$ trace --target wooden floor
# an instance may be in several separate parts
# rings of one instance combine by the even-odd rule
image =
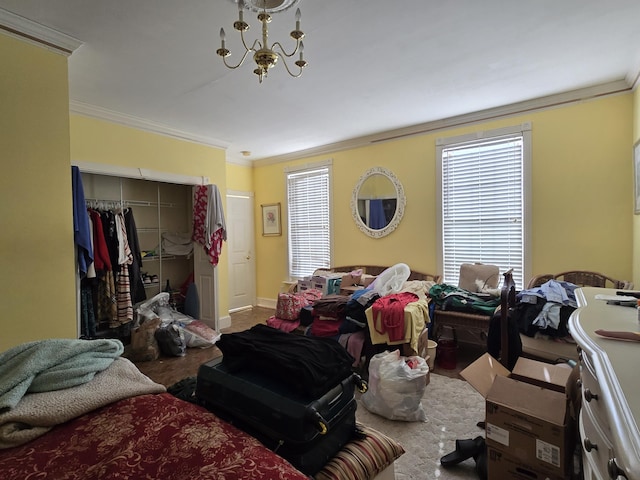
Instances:
[[[151,379],[168,387],[184,378],[196,375],[200,365],[223,354],[216,346],[204,349],[194,348],[188,348],[185,357],[169,357],[161,356],[158,360],[147,362],[135,363],[141,371]],[[274,314],[274,310],[260,307],[231,314],[231,327],[221,330],[221,333],[231,333],[245,330],[259,323],[266,323],[266,319]]]
[[[167,357],[161,356],[158,360],[147,362],[135,363],[141,371],[151,379],[168,387],[184,378],[197,375],[198,368],[202,364],[221,355],[221,351],[215,346],[207,349],[188,348],[185,357]],[[231,327],[222,330],[221,333],[231,333],[245,330],[259,323],[265,323],[268,318],[274,314],[274,310],[255,306],[253,309],[231,314]],[[459,372],[469,364],[484,353],[482,347],[470,344],[461,344],[457,352],[457,365],[455,369],[444,369],[436,365],[432,372],[451,377],[459,377]]]

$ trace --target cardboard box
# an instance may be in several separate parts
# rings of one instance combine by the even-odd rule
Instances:
[[[570,404],[567,392],[572,370],[560,365],[553,365],[526,359],[519,359],[514,369],[517,378],[489,354],[485,354],[460,373],[486,400],[486,445],[496,452],[494,461],[488,458],[489,479],[514,478],[569,478],[572,470],[575,439],[574,434],[573,419],[570,413]],[[512,477],[503,473],[510,469],[527,469],[536,473],[537,477]]]
[[[573,382],[575,370],[563,364],[550,364],[521,357],[517,361],[512,373],[490,354],[486,353],[460,372],[460,375],[485,398],[492,386],[494,381],[497,376],[507,377],[556,391],[568,393]]]
[[[340,294],[346,296],[351,295],[357,291],[365,288],[361,286],[345,286],[341,285],[340,290]]]
[[[566,477],[545,474],[541,472],[536,471],[529,466],[505,453],[498,449],[487,447],[487,456],[488,468],[490,472],[489,478],[494,479],[533,480],[565,480]]]
[[[497,376],[486,398],[486,446],[499,450],[533,470],[542,474],[560,477],[570,477],[573,463],[574,441],[571,418],[569,414],[567,396],[562,393],[506,377]],[[493,475],[492,466],[489,465],[490,478],[504,478]]]
[[[511,373],[510,378],[522,381],[563,393],[567,393],[567,388],[573,369],[569,366],[565,364],[552,365],[525,358],[519,358]]]
[[[339,294],[342,277],[339,273],[337,276],[313,276],[311,280],[312,288],[316,289],[321,291],[323,296],[335,294]]]
[[[347,273],[349,274],[344,274],[341,279],[341,285],[344,289],[344,287],[348,287],[359,286],[361,281],[362,274],[359,274],[355,275],[351,273]]]
[[[298,280],[298,284],[297,289],[298,291],[302,291],[309,290],[313,288],[311,280]]]
[[[369,286],[376,278],[376,276],[367,274],[363,274],[361,277],[360,284],[365,288]]]

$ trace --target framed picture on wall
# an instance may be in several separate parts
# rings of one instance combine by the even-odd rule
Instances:
[[[276,203],[272,204],[265,204],[261,205],[262,209],[262,214],[263,236],[278,236],[282,234],[281,226],[280,203]]]
[[[640,214],[640,140],[634,146],[633,158],[634,164],[634,214]]]

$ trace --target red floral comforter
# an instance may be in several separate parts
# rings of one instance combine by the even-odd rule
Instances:
[[[52,479],[59,480],[92,479],[130,479],[187,480],[205,479],[228,480],[242,479],[279,480],[308,480],[306,476],[251,437],[201,407],[178,399],[167,393],[131,397],[105,406],[54,428],[46,434],[22,446],[0,450],[0,478],[5,480]]]

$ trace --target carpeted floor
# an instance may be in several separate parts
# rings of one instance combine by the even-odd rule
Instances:
[[[476,424],[485,419],[485,402],[482,396],[478,393],[465,381],[431,373],[431,380],[421,401],[427,417],[427,422],[413,422],[393,421],[369,412],[359,399],[356,415],[357,420],[382,432],[395,439],[402,444],[406,451],[395,463],[396,480],[435,480],[479,479],[475,469],[475,461],[471,458],[453,467],[443,468],[440,464],[440,458],[455,449],[455,439],[474,438],[485,433]]]

